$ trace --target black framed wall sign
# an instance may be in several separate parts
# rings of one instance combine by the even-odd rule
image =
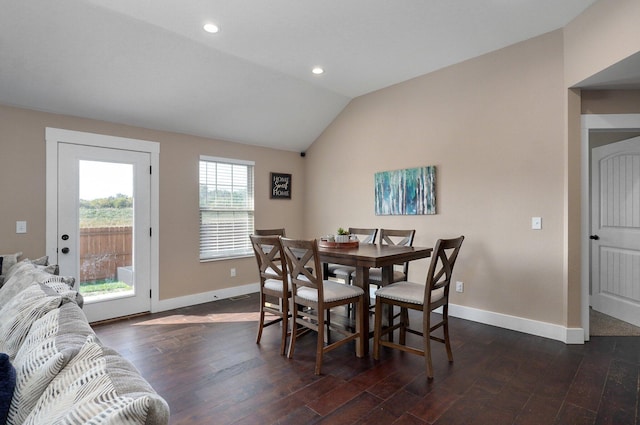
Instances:
[[[292,176],[291,174],[275,173],[271,173],[271,190],[270,199],[291,199],[291,190]]]

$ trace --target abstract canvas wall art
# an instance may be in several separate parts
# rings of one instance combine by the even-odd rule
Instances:
[[[436,172],[436,166],[426,166],[414,168],[375,173],[374,179],[375,193],[375,215],[427,215],[436,214],[436,196],[435,192]]]

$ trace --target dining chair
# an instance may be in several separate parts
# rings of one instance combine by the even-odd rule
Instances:
[[[415,234],[415,230],[406,230],[380,229],[380,235],[379,244],[384,245],[412,246]],[[350,273],[348,267],[344,266],[340,266],[340,272],[337,267],[334,273],[336,276],[345,280],[345,283],[350,283],[355,277],[355,269],[352,267]],[[392,282],[390,283],[401,281],[406,279],[408,275],[409,261],[399,265],[403,268],[397,271],[395,266],[394,268]],[[382,283],[382,268],[370,268],[369,273],[369,279],[370,285],[380,286]]]
[[[281,238],[282,245],[291,281],[292,293],[292,330],[289,344],[288,357],[293,358],[296,340],[300,332],[306,330],[311,330],[317,332],[315,374],[320,375],[324,354],[350,341],[355,340],[356,346],[356,356],[361,357],[364,352],[364,344],[368,339],[363,332],[364,314],[357,314],[355,331],[337,325],[329,320],[332,308],[350,304],[355,304],[358,313],[364,304],[364,293],[362,289],[355,286],[343,284],[323,279],[318,252],[317,240],[300,240]],[[325,346],[325,328],[330,329],[332,334],[338,333],[344,337],[333,342],[328,338]]]
[[[355,267],[353,267],[337,264],[329,263],[326,268],[327,274],[326,276],[338,278],[343,280],[345,284],[350,284],[352,277],[355,273]],[[349,234],[357,237],[360,244],[374,244],[375,242],[378,230],[377,228],[350,228],[348,230]]]
[[[283,228],[279,228],[275,229],[256,229],[254,230],[254,234],[260,236],[268,236],[270,235],[285,236],[285,229]]]
[[[433,370],[431,352],[431,339],[445,344],[449,362],[453,362],[448,323],[448,304],[451,279],[453,271],[464,237],[464,235],[454,239],[442,239],[438,240],[434,249],[427,275],[425,284],[402,281],[381,288],[376,291],[373,358],[379,360],[381,346],[393,348],[425,357],[426,370],[428,379],[433,379]],[[382,311],[385,304],[391,309],[395,306],[400,307],[399,322],[394,324],[395,317],[384,329],[382,325]],[[422,330],[409,328],[408,319],[408,309],[422,311]],[[422,336],[423,343],[422,348],[417,348],[406,345],[406,332]],[[441,320],[436,323],[431,322],[431,312],[442,306]],[[392,333],[399,328],[399,343],[393,342]],[[431,334],[439,328],[443,328],[443,337]],[[388,335],[388,340],[383,340],[384,335]]]
[[[380,229],[380,239],[379,243],[382,245],[412,246],[415,234],[415,230],[406,230]],[[395,266],[391,283],[406,280],[408,275],[409,262],[406,262],[400,265],[402,270],[397,270]],[[382,282],[382,268],[371,268],[369,271],[369,278],[370,284],[380,286]]]
[[[282,330],[280,350],[281,355],[285,355],[287,338],[289,327],[289,300],[291,296],[291,286],[288,279],[287,266],[282,253],[282,247],[279,236],[273,234],[268,236],[250,235],[251,240],[258,266],[260,279],[260,308],[258,332],[256,341],[259,345],[264,327],[282,322]],[[266,312],[275,315],[275,319],[265,322]]]

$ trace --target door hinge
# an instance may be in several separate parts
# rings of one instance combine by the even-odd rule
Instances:
[[[152,228],[150,228],[150,232],[149,233],[150,237],[152,237]]]
[[[152,167],[150,164],[149,170],[150,176],[152,173]]]
[[[149,293],[149,297],[152,298],[152,291],[150,288]]]

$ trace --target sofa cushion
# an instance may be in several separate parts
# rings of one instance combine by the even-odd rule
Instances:
[[[63,276],[50,274],[46,278],[42,283],[55,282],[61,283],[64,284],[68,291],[69,290],[74,290],[75,282],[75,278],[70,276]]]
[[[16,371],[17,379],[15,391],[11,405],[8,424],[21,424],[32,410],[45,389],[54,378],[80,350],[89,336],[94,334],[82,310],[74,303],[67,303],[49,312],[33,323],[26,338],[15,357],[14,364]]]
[[[26,270],[31,271],[37,270],[45,272],[49,274],[55,275],[59,274],[59,265],[47,265],[39,264],[37,260],[33,260],[26,259],[17,263],[8,270],[5,276],[6,280],[8,280],[17,273],[20,272],[24,274]]]
[[[0,308],[7,304],[12,298],[34,283],[41,283],[53,280],[65,282],[71,288],[73,288],[75,280],[73,277],[68,277],[62,276],[58,277],[38,268],[40,267],[28,261],[23,261],[18,263],[9,271],[4,285],[0,289]]]
[[[13,396],[16,383],[16,371],[9,359],[9,356],[5,353],[0,353],[0,424],[6,424],[8,413]]]
[[[81,294],[73,289],[75,279],[63,276],[55,276],[51,275],[45,279],[42,283],[50,288],[54,289],[57,292],[62,296],[65,302],[71,301],[77,304],[78,306],[83,307],[83,298]]]
[[[22,257],[22,252],[16,252],[18,253],[4,254],[0,254],[1,257],[3,257],[3,261],[1,271],[2,271],[0,274],[5,275],[10,268],[18,262],[18,258]]]
[[[48,259],[49,257],[45,255],[39,258],[32,260],[28,260],[35,265],[45,266],[49,265]]]
[[[49,264],[49,256],[44,256],[33,260],[27,259],[22,261],[28,261],[35,265],[37,269],[42,270],[54,275],[59,275],[59,266],[56,264]]]
[[[34,283],[37,282],[39,277],[43,279],[49,277],[50,275],[42,271],[38,271],[34,265],[28,262],[24,262],[17,263],[11,270],[9,275],[7,275],[4,285],[0,289],[0,308],[7,304],[12,298]]]
[[[7,272],[18,262],[18,258],[22,255],[22,252],[11,254],[0,254],[0,289],[4,283],[8,278],[6,276]]]
[[[63,301],[63,296],[53,289],[43,284],[35,283],[23,290],[18,296],[14,297],[6,304],[0,307],[0,316],[2,319],[0,322],[0,351],[8,354],[10,359],[13,360],[23,342],[26,337],[33,322],[52,310],[59,307]]]
[[[37,265],[36,263],[36,267],[40,270],[44,271],[53,275],[59,275],[59,265],[55,264],[45,265]]]
[[[4,274],[5,282],[11,279],[12,276],[19,272],[23,274],[26,273],[22,270],[35,270],[35,266],[28,261],[24,261],[24,260],[16,263],[7,270]]]
[[[64,423],[119,424],[167,424],[169,420],[169,408],[166,403],[141,376],[134,366],[111,349],[102,346],[95,335],[91,335],[78,353],[51,382],[24,423],[28,425],[37,424]]]

